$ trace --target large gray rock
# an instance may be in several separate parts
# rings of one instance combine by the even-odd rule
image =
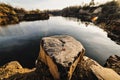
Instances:
[[[41,44],[40,47],[40,51],[39,56],[37,62],[37,67],[36,71],[39,73],[44,72],[44,71],[49,74],[50,72],[51,74],[55,80],[70,80],[72,76],[72,74],[74,71],[76,67],[78,62],[82,59],[85,52],[85,51],[81,43],[76,40],[72,37],[66,35],[62,35],[60,36],[56,36],[46,37],[42,38]],[[41,65],[46,65],[48,68],[41,70]]]
[[[110,68],[112,68],[114,70],[120,75],[120,57],[116,55],[113,55],[109,57],[106,62],[104,66]]]

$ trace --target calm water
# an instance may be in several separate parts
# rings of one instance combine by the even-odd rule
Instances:
[[[66,34],[72,36],[81,42],[84,46],[86,50],[86,55],[98,61],[99,63],[104,64],[106,59],[111,55],[115,54],[120,56],[120,45],[118,45],[109,38],[107,37],[107,33],[98,27],[92,24],[91,24],[86,27],[86,25],[80,21],[72,18],[54,17],[52,17],[48,20],[41,21],[27,22],[21,22],[20,24],[5,26],[7,27],[0,27],[0,65],[2,65],[9,61],[16,60],[17,60],[25,67],[33,67],[34,65],[34,63],[38,55],[39,50],[39,46],[40,40],[43,36],[50,36],[55,35]]]

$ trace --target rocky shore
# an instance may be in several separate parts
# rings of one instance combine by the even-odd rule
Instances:
[[[120,44],[120,7],[118,2],[116,1],[112,1],[104,4],[98,5],[91,5],[91,4],[83,6],[73,6],[67,7],[61,10],[53,11],[50,12],[49,10],[48,13],[57,16],[55,15],[66,17],[74,17],[80,19],[80,20],[85,22],[85,21],[94,23],[96,25],[108,32],[108,37],[109,37],[113,40],[118,44]]]
[[[21,21],[31,21],[40,20],[44,20],[49,19],[49,15],[45,12],[38,10],[26,11],[25,9],[21,8],[15,8],[10,5],[2,3],[0,3],[0,25],[15,24],[20,22]]]
[[[38,58],[36,61],[36,67],[32,69],[23,68],[17,61],[13,61],[4,65],[5,66],[0,67],[0,80],[120,80],[120,74],[119,76],[120,66],[119,68],[120,61],[120,57],[116,56],[111,56],[107,61],[105,65],[105,67],[103,67],[98,63],[92,59],[86,56],[84,56],[85,52],[85,50],[82,44],[78,41],[72,37],[67,35],[58,35],[60,36],[56,36],[46,37],[42,38],[41,42],[40,43],[40,50]]]

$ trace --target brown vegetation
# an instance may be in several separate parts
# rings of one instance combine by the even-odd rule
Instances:
[[[7,5],[3,3],[1,3],[0,6],[0,25],[4,25],[12,23],[18,23],[19,21],[18,17],[17,16],[15,10],[14,12],[14,8],[9,5]]]
[[[10,5],[2,3],[0,3],[0,25],[14,24],[20,22],[21,21],[28,20],[26,21],[40,20],[49,19],[49,15],[48,14],[44,12],[39,10],[39,9],[28,11],[24,10],[26,9],[20,8],[15,8]]]

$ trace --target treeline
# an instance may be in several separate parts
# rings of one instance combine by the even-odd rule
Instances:
[[[108,32],[108,36],[112,39],[119,43],[120,45],[120,6],[118,2],[114,0],[110,2],[97,6],[95,5],[93,1],[95,0],[92,0],[92,2],[90,4],[82,6],[73,6],[67,7],[61,10],[57,10],[57,12],[53,10],[51,13],[53,15],[55,15],[67,17],[73,17],[83,20],[81,21],[86,21],[95,23],[95,24],[100,26],[102,28]],[[59,14],[57,13],[58,11],[59,13]]]
[[[0,25],[12,24],[19,23],[21,21],[25,21],[23,20],[27,21],[40,20],[49,19],[49,15],[45,12],[44,11],[40,11],[39,9],[28,11],[23,8],[15,8],[10,5],[4,3],[0,3]]]
[[[59,10],[45,10],[45,13],[46,11],[49,15],[54,16],[61,16],[62,13],[61,12],[63,11]]]
[[[110,2],[97,6],[95,6],[94,0],[91,0],[91,3],[87,5],[81,6],[73,6],[67,7],[61,10],[56,10],[48,11],[49,14],[61,16],[68,17],[75,17],[83,20],[85,19],[87,21],[91,21],[91,19],[95,17],[96,16],[98,16],[99,17],[98,22],[99,24],[99,22],[103,22],[107,23],[109,22],[108,20],[112,19],[116,19],[120,18],[119,12],[120,8],[118,3],[115,1],[114,0]]]
[[[96,23],[94,24],[101,25],[99,26],[108,32],[108,37],[109,37],[113,40],[117,42],[119,45],[120,43],[120,7],[118,3],[119,2],[114,1],[110,1],[112,2],[109,2],[105,4],[97,6],[91,6],[93,7],[89,6],[81,7],[78,8],[80,9],[76,8],[76,12],[70,8],[68,9],[69,8],[62,9],[64,10],[62,14],[62,16],[66,16],[67,15],[67,17],[72,16],[70,15],[74,15],[73,16],[85,21],[92,21],[92,20],[94,17],[98,17],[99,18],[95,21],[92,22]],[[69,15],[72,11],[73,13],[74,14]],[[67,11],[67,14],[66,13]]]
[[[86,18],[90,19],[90,21],[93,17],[98,16],[99,17],[99,21],[97,22],[106,22],[107,23],[109,19],[113,18],[112,19],[120,18],[119,13],[118,14],[120,7],[117,5],[119,4],[115,1],[111,1],[113,2],[108,2],[108,3],[97,6],[92,6],[88,5],[82,6],[74,6],[65,8],[62,10],[62,14],[61,15],[65,17],[76,17],[81,19]]]

